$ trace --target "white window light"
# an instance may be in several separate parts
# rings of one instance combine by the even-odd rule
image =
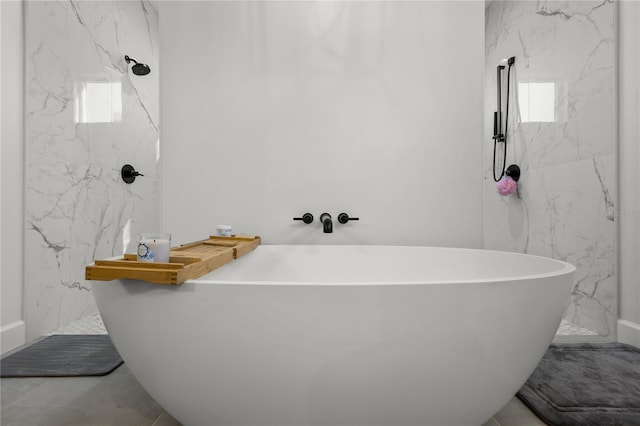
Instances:
[[[76,123],[99,123],[120,122],[122,119],[122,89],[120,81],[80,81],[75,83],[74,110],[74,119]]]

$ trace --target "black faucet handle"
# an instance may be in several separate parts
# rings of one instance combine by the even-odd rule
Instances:
[[[338,216],[338,222],[342,224],[345,224],[351,220],[359,220],[359,218],[355,217],[348,217],[350,216],[346,213],[340,213]]]
[[[293,220],[300,220],[304,222],[305,224],[309,224],[312,223],[314,218],[312,214],[310,213],[306,213],[301,217],[295,218],[294,216]]]

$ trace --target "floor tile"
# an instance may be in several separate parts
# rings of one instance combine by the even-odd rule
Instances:
[[[513,397],[494,417],[500,426],[546,426],[546,423],[540,419],[521,401],[517,397]]]
[[[131,374],[131,373],[126,364],[127,363],[123,363],[112,372],[111,374]]]
[[[22,407],[14,405],[6,407],[2,406],[1,419],[1,425],[6,426],[98,426],[91,421],[82,410],[66,407]]]
[[[153,424],[152,426],[181,426],[183,425],[179,422],[168,413],[165,410],[160,416]]]
[[[99,313],[95,313],[69,324],[54,330],[51,334],[107,334],[107,331],[104,325],[101,317]]]
[[[35,389],[45,383],[46,379],[44,378],[4,378],[0,380],[0,389],[1,399],[0,406],[5,407],[11,404],[21,397],[27,394]]]
[[[101,383],[101,378],[91,377],[58,377],[54,378],[48,378],[37,388],[17,400],[12,404],[24,407],[66,407],[70,408],[74,407],[81,396],[90,392]]]
[[[593,336],[597,335],[597,333],[579,326],[563,319],[562,319],[559,327],[555,334],[562,336],[572,335],[573,336],[577,335],[588,336]]]
[[[481,426],[500,426],[500,424],[496,421],[494,417],[493,417],[490,419]]]
[[[17,399],[10,407],[37,409],[42,409],[33,411],[36,415],[47,409],[52,410],[52,416],[60,414],[66,416],[67,412],[58,408],[72,408],[76,416],[89,424],[114,425],[150,425],[159,418],[163,411],[161,407],[155,402],[130,373],[120,373],[99,377],[59,378],[50,378],[40,386],[21,398]],[[5,413],[3,408],[3,419]]]

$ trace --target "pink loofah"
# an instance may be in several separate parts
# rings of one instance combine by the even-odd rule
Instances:
[[[498,194],[505,196],[509,195],[513,193],[517,190],[517,182],[509,176],[504,176],[496,183]]]

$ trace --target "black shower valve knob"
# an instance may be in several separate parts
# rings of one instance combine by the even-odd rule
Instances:
[[[313,222],[314,218],[312,214],[310,213],[306,213],[301,217],[294,217],[293,220],[300,220],[304,222],[305,224],[309,224]]]
[[[340,213],[338,216],[338,222],[342,224],[346,224],[347,223],[351,220],[359,220],[359,218],[355,217],[348,217],[350,216],[346,213]]]
[[[142,174],[135,170],[133,166],[127,164],[122,167],[121,172],[121,177],[126,184],[130,184],[134,182],[136,177],[139,176],[145,176]]]
[[[505,175],[511,177],[516,183],[519,179],[521,174],[521,171],[518,165],[514,164],[512,164],[506,169],[505,174]]]

